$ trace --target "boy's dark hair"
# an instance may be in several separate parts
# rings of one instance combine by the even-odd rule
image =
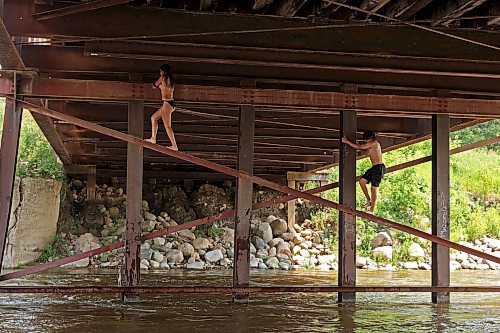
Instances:
[[[160,71],[164,72],[167,77],[168,77],[170,85],[173,86],[174,84],[174,77],[172,73],[171,68],[169,64],[164,64],[160,67]]]
[[[376,140],[376,133],[372,132],[374,131],[366,130],[368,131],[364,131],[362,136],[363,140]]]

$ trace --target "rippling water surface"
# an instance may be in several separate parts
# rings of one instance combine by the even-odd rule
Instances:
[[[500,332],[500,294],[455,293],[449,305],[431,305],[429,293],[408,294],[370,293],[358,294],[357,304],[337,305],[337,294],[324,294],[287,293],[283,294],[252,294],[249,305],[233,304],[230,295],[190,294],[143,294],[140,303],[123,305],[118,294],[84,295],[23,294],[0,294],[0,332],[209,332],[213,333],[234,332]],[[60,270],[8,283],[18,285],[116,285],[116,273],[110,271],[78,270]],[[142,285],[199,285],[230,286],[232,271],[225,270],[193,272],[193,271],[172,270],[142,275]],[[336,285],[336,272],[294,271],[252,271],[252,285],[280,284],[285,285]],[[430,272],[419,271],[401,272],[367,271],[358,271],[358,285],[430,285]],[[478,271],[452,273],[452,285],[500,285],[500,272]]]

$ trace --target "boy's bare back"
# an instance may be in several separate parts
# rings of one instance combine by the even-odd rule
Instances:
[[[376,165],[381,164],[383,163],[382,154],[382,150],[379,142],[377,140],[369,142],[366,144],[370,146],[366,148],[367,154],[370,158],[372,165]]]

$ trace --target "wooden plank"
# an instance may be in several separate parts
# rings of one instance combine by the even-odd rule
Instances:
[[[303,172],[287,172],[287,179],[289,180],[302,181],[328,181],[329,179],[329,174],[327,173],[304,172]]]
[[[292,17],[296,15],[297,13],[309,0],[281,0],[277,6],[275,11],[276,15],[288,17]]]
[[[390,16],[388,17],[399,19],[404,21],[409,19],[415,15],[419,11],[428,5],[433,1],[431,0],[396,0],[392,5],[387,8],[385,15]]]
[[[294,227],[294,226],[296,222],[296,204],[297,200],[290,200],[287,204],[287,221],[289,229]],[[288,180],[287,185],[291,188],[296,189],[296,181],[294,180]]]
[[[487,1],[488,0],[457,0],[455,1],[448,1],[443,3],[434,10],[431,16],[434,21],[433,21],[432,25],[435,26],[442,25],[446,26],[455,21],[456,19],[461,17],[468,12]]]
[[[117,5],[129,3],[135,0],[95,0],[95,1],[78,4],[56,9],[40,12],[31,15],[39,21],[47,20],[76,14],[83,13]]]

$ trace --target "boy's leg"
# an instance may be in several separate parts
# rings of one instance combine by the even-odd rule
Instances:
[[[151,132],[152,130],[151,138],[146,140],[144,140],[152,143],[156,143],[156,139],[158,127],[158,120],[161,116],[161,109],[163,108],[159,108],[151,117]]]
[[[163,122],[166,129],[167,134],[170,140],[172,145],[169,148],[177,151],[178,149],[173,130],[171,124],[171,116],[173,112],[175,109],[171,107],[172,106],[166,104],[165,106],[164,104],[164,110],[161,115],[162,117]]]
[[[367,180],[363,178],[362,177],[359,181],[360,186],[366,198],[367,202],[367,204],[362,207],[367,208],[371,206],[371,201],[366,184],[367,184]]]
[[[370,212],[373,213],[375,212],[378,196],[378,187],[372,185],[371,188],[371,196],[372,200],[371,201],[371,205]]]

